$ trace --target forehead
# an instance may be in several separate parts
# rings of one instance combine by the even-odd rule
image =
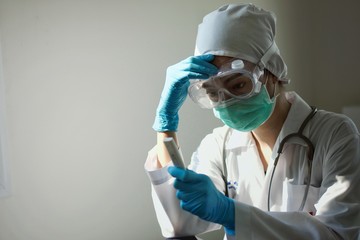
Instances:
[[[224,56],[215,56],[213,61],[211,63],[217,67],[219,68],[221,66],[225,63],[230,61],[231,60],[236,58]]]

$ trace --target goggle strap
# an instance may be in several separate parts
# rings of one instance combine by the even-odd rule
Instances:
[[[261,89],[262,83],[261,82],[257,82],[255,86],[254,91],[255,93],[259,93]]]
[[[278,48],[274,40],[272,44],[273,45],[271,45],[262,57],[259,62],[258,65],[262,71],[265,67],[265,65],[270,59],[274,53],[278,52]]]

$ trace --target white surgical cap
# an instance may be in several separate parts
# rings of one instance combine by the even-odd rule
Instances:
[[[273,74],[281,81],[288,82],[287,75],[287,67],[282,58],[279,50],[275,42],[275,24],[276,20],[275,16],[272,12],[266,11],[251,4],[231,4],[223,6],[207,15],[203,18],[203,22],[199,25],[197,34],[195,55],[210,54],[240,58],[251,62],[269,70]]]

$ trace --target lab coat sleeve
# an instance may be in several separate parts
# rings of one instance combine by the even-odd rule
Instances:
[[[307,239],[317,240],[328,239],[326,240],[339,239],[334,232],[329,229],[326,225],[318,219],[305,212],[266,212],[252,206],[250,206],[240,202],[236,202],[235,207],[236,228],[235,231],[237,240],[267,240],[290,239],[294,239],[295,235],[297,240],[309,240]]]
[[[323,147],[324,154],[322,172],[323,176],[319,199],[316,205],[316,215],[313,216],[305,212],[266,212],[252,206],[237,202],[235,207],[236,239],[295,239],[312,239],[316,240],[327,239],[360,239],[360,193],[359,189],[360,179],[360,140],[359,135],[356,130],[350,130],[345,127],[337,131],[333,131],[333,135]]]
[[[145,165],[145,169],[151,182],[152,188],[152,197],[157,219],[160,225],[163,237],[173,237],[190,236],[195,235],[213,230],[219,229],[222,226],[202,220],[196,216],[189,213],[181,209],[179,201],[176,197],[176,192],[173,186],[174,179],[168,174],[167,169],[168,165],[162,168],[156,168],[157,164],[157,160],[156,147],[149,152]]]

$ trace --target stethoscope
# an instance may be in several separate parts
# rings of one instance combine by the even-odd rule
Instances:
[[[304,195],[300,206],[298,211],[303,211],[308,194],[310,186],[312,170],[312,162],[315,148],[310,139],[304,135],[303,136],[303,131],[306,126],[316,113],[318,109],[315,107],[310,107],[313,109],[303,122],[299,128],[298,132],[292,133],[286,136],[280,143],[277,151],[277,155],[274,161],[274,165],[272,171],[269,184],[268,192],[267,207],[270,212],[270,202],[271,190],[273,178],[276,168],[278,162],[284,146],[287,141],[292,138],[299,138],[304,141],[308,148],[307,153],[308,173],[309,179],[307,182]],[[229,197],[228,193],[227,180],[226,156],[225,146],[227,138],[231,129],[229,128],[226,133],[224,138],[223,147],[223,176],[222,176],[225,183],[225,196]]]

